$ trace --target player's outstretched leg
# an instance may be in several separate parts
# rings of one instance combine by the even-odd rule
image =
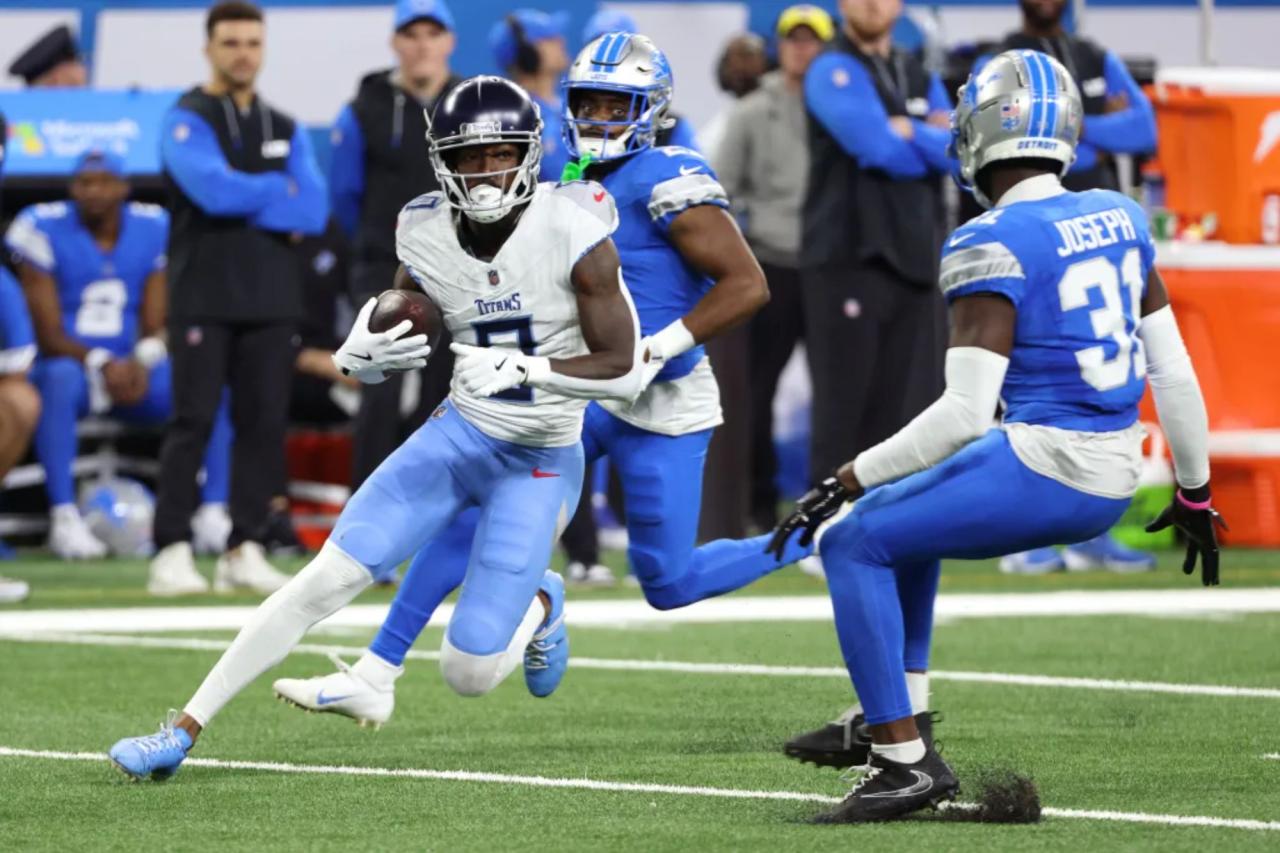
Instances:
[[[391,718],[395,706],[394,695],[395,682],[403,674],[406,655],[440,603],[460,585],[465,575],[479,511],[473,509],[465,512],[438,537],[418,551],[408,569],[379,632],[370,646],[354,664],[349,666],[335,656],[330,656],[338,670],[328,675],[302,679],[285,678],[274,682],[273,689],[281,700],[307,711],[336,714],[352,718],[362,726],[379,728]]]

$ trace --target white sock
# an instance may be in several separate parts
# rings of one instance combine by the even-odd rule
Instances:
[[[927,673],[906,672],[906,679],[913,716],[930,710],[929,699],[929,677]]]
[[[205,727],[227,702],[258,676],[281,661],[311,626],[345,606],[373,582],[372,576],[366,568],[328,541],[309,564],[261,604],[207,676],[183,711]]]
[[[903,764],[914,764],[923,759],[926,754],[926,749],[922,739],[918,737],[916,739],[902,743],[888,744],[873,743],[871,748],[872,752],[879,754],[896,763]]]
[[[523,653],[546,617],[546,610],[539,597],[535,597],[505,650],[489,655],[474,655],[458,649],[450,642],[447,629],[442,646],[440,664],[446,682],[456,693],[466,696],[480,696],[492,690],[523,662]]]
[[[82,519],[79,509],[73,502],[56,505],[51,508],[51,518],[53,522],[58,523],[76,522]]]
[[[395,681],[404,671],[403,665],[395,666],[367,649],[359,660],[351,668],[351,672],[367,682],[380,691],[389,691],[393,689]]]

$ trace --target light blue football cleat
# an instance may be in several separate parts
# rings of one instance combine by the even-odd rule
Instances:
[[[139,781],[148,777],[155,781],[163,781],[173,776],[180,767],[192,745],[191,737],[186,731],[173,725],[179,714],[172,710],[157,734],[120,739],[109,751],[109,757],[116,767],[134,781]]]
[[[549,614],[525,649],[524,662],[525,681],[530,693],[537,697],[547,697],[557,689],[567,669],[569,656],[569,641],[564,619],[565,584],[563,578],[553,571],[547,571],[539,590],[547,595],[551,604]]]
[[[1063,559],[1056,550],[1050,547],[1044,547],[1005,556],[999,561],[999,568],[1002,573],[1013,574],[1041,575],[1059,571],[1066,567]]]
[[[1090,540],[1067,547],[1063,555],[1068,571],[1085,571],[1096,568],[1104,568],[1109,571],[1119,573],[1130,573],[1150,571],[1156,567],[1156,557],[1150,553],[1126,547],[1116,540],[1108,532]]]

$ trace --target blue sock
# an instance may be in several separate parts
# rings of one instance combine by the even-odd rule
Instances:
[[[647,601],[661,609],[671,609],[737,590],[778,569],[812,554],[813,546],[803,547],[798,544],[799,535],[794,536],[788,541],[781,562],[765,550],[773,534],[767,534],[743,540],[716,540],[694,550],[688,569],[682,576],[659,587],[645,589]]]
[[[837,633],[842,653],[868,724],[878,724],[913,716],[905,675],[903,614],[899,600],[897,576],[893,568],[859,560],[849,555],[855,552],[856,525],[837,524],[825,534],[823,540],[823,560],[834,610]]]
[[[897,578],[898,595],[903,618],[904,636],[904,667],[910,671],[928,671],[934,610],[940,575],[940,561],[934,561],[899,572]]]
[[[41,396],[42,409],[34,437],[36,455],[45,470],[47,495],[51,505],[74,504],[75,498],[72,468],[77,448],[75,429],[80,410],[87,402],[87,382],[82,364],[70,358],[53,358],[37,362],[32,372],[32,379]]]
[[[233,440],[233,430],[230,417],[229,392],[224,390],[222,401],[216,414],[204,457],[204,480],[201,493],[203,502],[225,504],[228,500],[229,491],[231,447]]]
[[[442,535],[422,548],[414,558],[399,588],[386,618],[369,648],[372,653],[393,666],[401,666],[407,653],[441,602],[462,583],[465,576],[479,515],[479,510],[471,509],[461,514]]]

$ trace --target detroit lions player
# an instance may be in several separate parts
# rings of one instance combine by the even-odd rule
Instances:
[[[398,288],[424,290],[442,310],[457,356],[449,400],[372,474],[346,505],[328,541],[314,560],[260,607],[184,709],[155,735],[121,740],[111,750],[112,760],[131,777],[166,777],[175,772],[202,728],[244,685],[283,658],[309,626],[337,610],[448,527],[462,510],[478,506],[480,518],[461,596],[443,642],[441,666],[445,680],[460,695],[478,696],[494,688],[522,659],[536,670],[530,688],[553,691],[567,664],[568,645],[563,622],[564,581],[546,568],[558,531],[575,510],[583,471],[580,436],[586,399],[602,396],[634,397],[640,390],[639,330],[610,235],[617,225],[613,200],[598,184],[538,184],[541,124],[536,106],[518,86],[496,77],[476,77],[459,84],[436,106],[429,129],[430,158],[443,190],[421,196],[403,208],[397,227]],[[387,371],[423,367],[430,350],[423,335],[407,336],[408,320],[386,333],[372,333],[367,325],[376,300],[369,300],[335,360],[341,369],[365,382],[381,382]]]
[[[704,157],[686,148],[654,146],[655,135],[668,124],[673,81],[666,57],[646,36],[609,32],[586,46],[571,65],[566,84],[565,136],[572,157],[589,159],[585,176],[599,180],[617,201],[620,223],[615,238],[644,334],[646,391],[633,401],[604,398],[588,407],[583,432],[584,455],[589,461],[606,454],[621,476],[626,503],[630,562],[650,605],[665,611],[734,590],[809,553],[808,547],[789,546],[778,560],[763,551],[769,536],[739,541],[720,540],[695,549],[705,456],[713,428],[721,422],[718,387],[701,344],[751,316],[768,298],[764,276],[727,210],[727,197]],[[405,655],[438,604],[461,580],[468,534],[463,532],[435,542],[414,560],[378,637],[355,665],[325,677],[277,681],[276,693],[302,707],[377,722],[389,720],[394,704],[394,680],[402,673]]]
[[[50,548],[63,559],[101,558],[107,547],[91,533],[75,505],[72,465],[76,451],[76,421],[90,414],[107,414],[130,423],[163,424],[172,409],[170,369],[162,336],[165,316],[165,266],[169,219],[162,207],[127,201],[129,188],[120,156],[94,148],[77,162],[69,188],[71,201],[35,205],[20,212],[6,233],[5,243],[17,260],[41,351],[31,376],[43,399],[43,410],[35,438],[36,454],[44,468],[51,511]],[[192,519],[197,549],[220,553],[231,527],[226,510],[231,429],[226,405],[222,406],[205,459],[204,504]],[[190,566],[186,571],[152,572],[149,590],[167,595],[206,591],[209,584]]]
[[[953,121],[953,141],[962,183],[991,211],[960,227],[944,246],[939,283],[952,311],[944,396],[895,435],[857,457],[803,498],[777,532],[778,546],[799,528],[809,538],[854,502],[850,511],[823,530],[820,545],[835,612],[838,637],[870,734],[869,769],[843,802],[817,819],[821,822],[858,822],[891,819],[954,796],[959,785],[952,771],[918,730],[904,669],[926,669],[939,558],[976,559],[1063,541],[1081,541],[1107,529],[1119,518],[1137,488],[1143,436],[1137,408],[1148,375],[1162,426],[1170,441],[1179,489],[1173,503],[1148,529],[1179,526],[1191,541],[1183,571],[1191,573],[1200,554],[1205,585],[1218,583],[1217,516],[1210,504],[1206,411],[1198,384],[1154,262],[1154,248],[1142,208],[1114,191],[1067,192],[1059,181],[1074,159],[1083,110],[1075,83],[1059,62],[1034,51],[1012,51],[1000,55],[966,82]],[[988,429],[1000,399],[1006,405],[1003,426]]]

